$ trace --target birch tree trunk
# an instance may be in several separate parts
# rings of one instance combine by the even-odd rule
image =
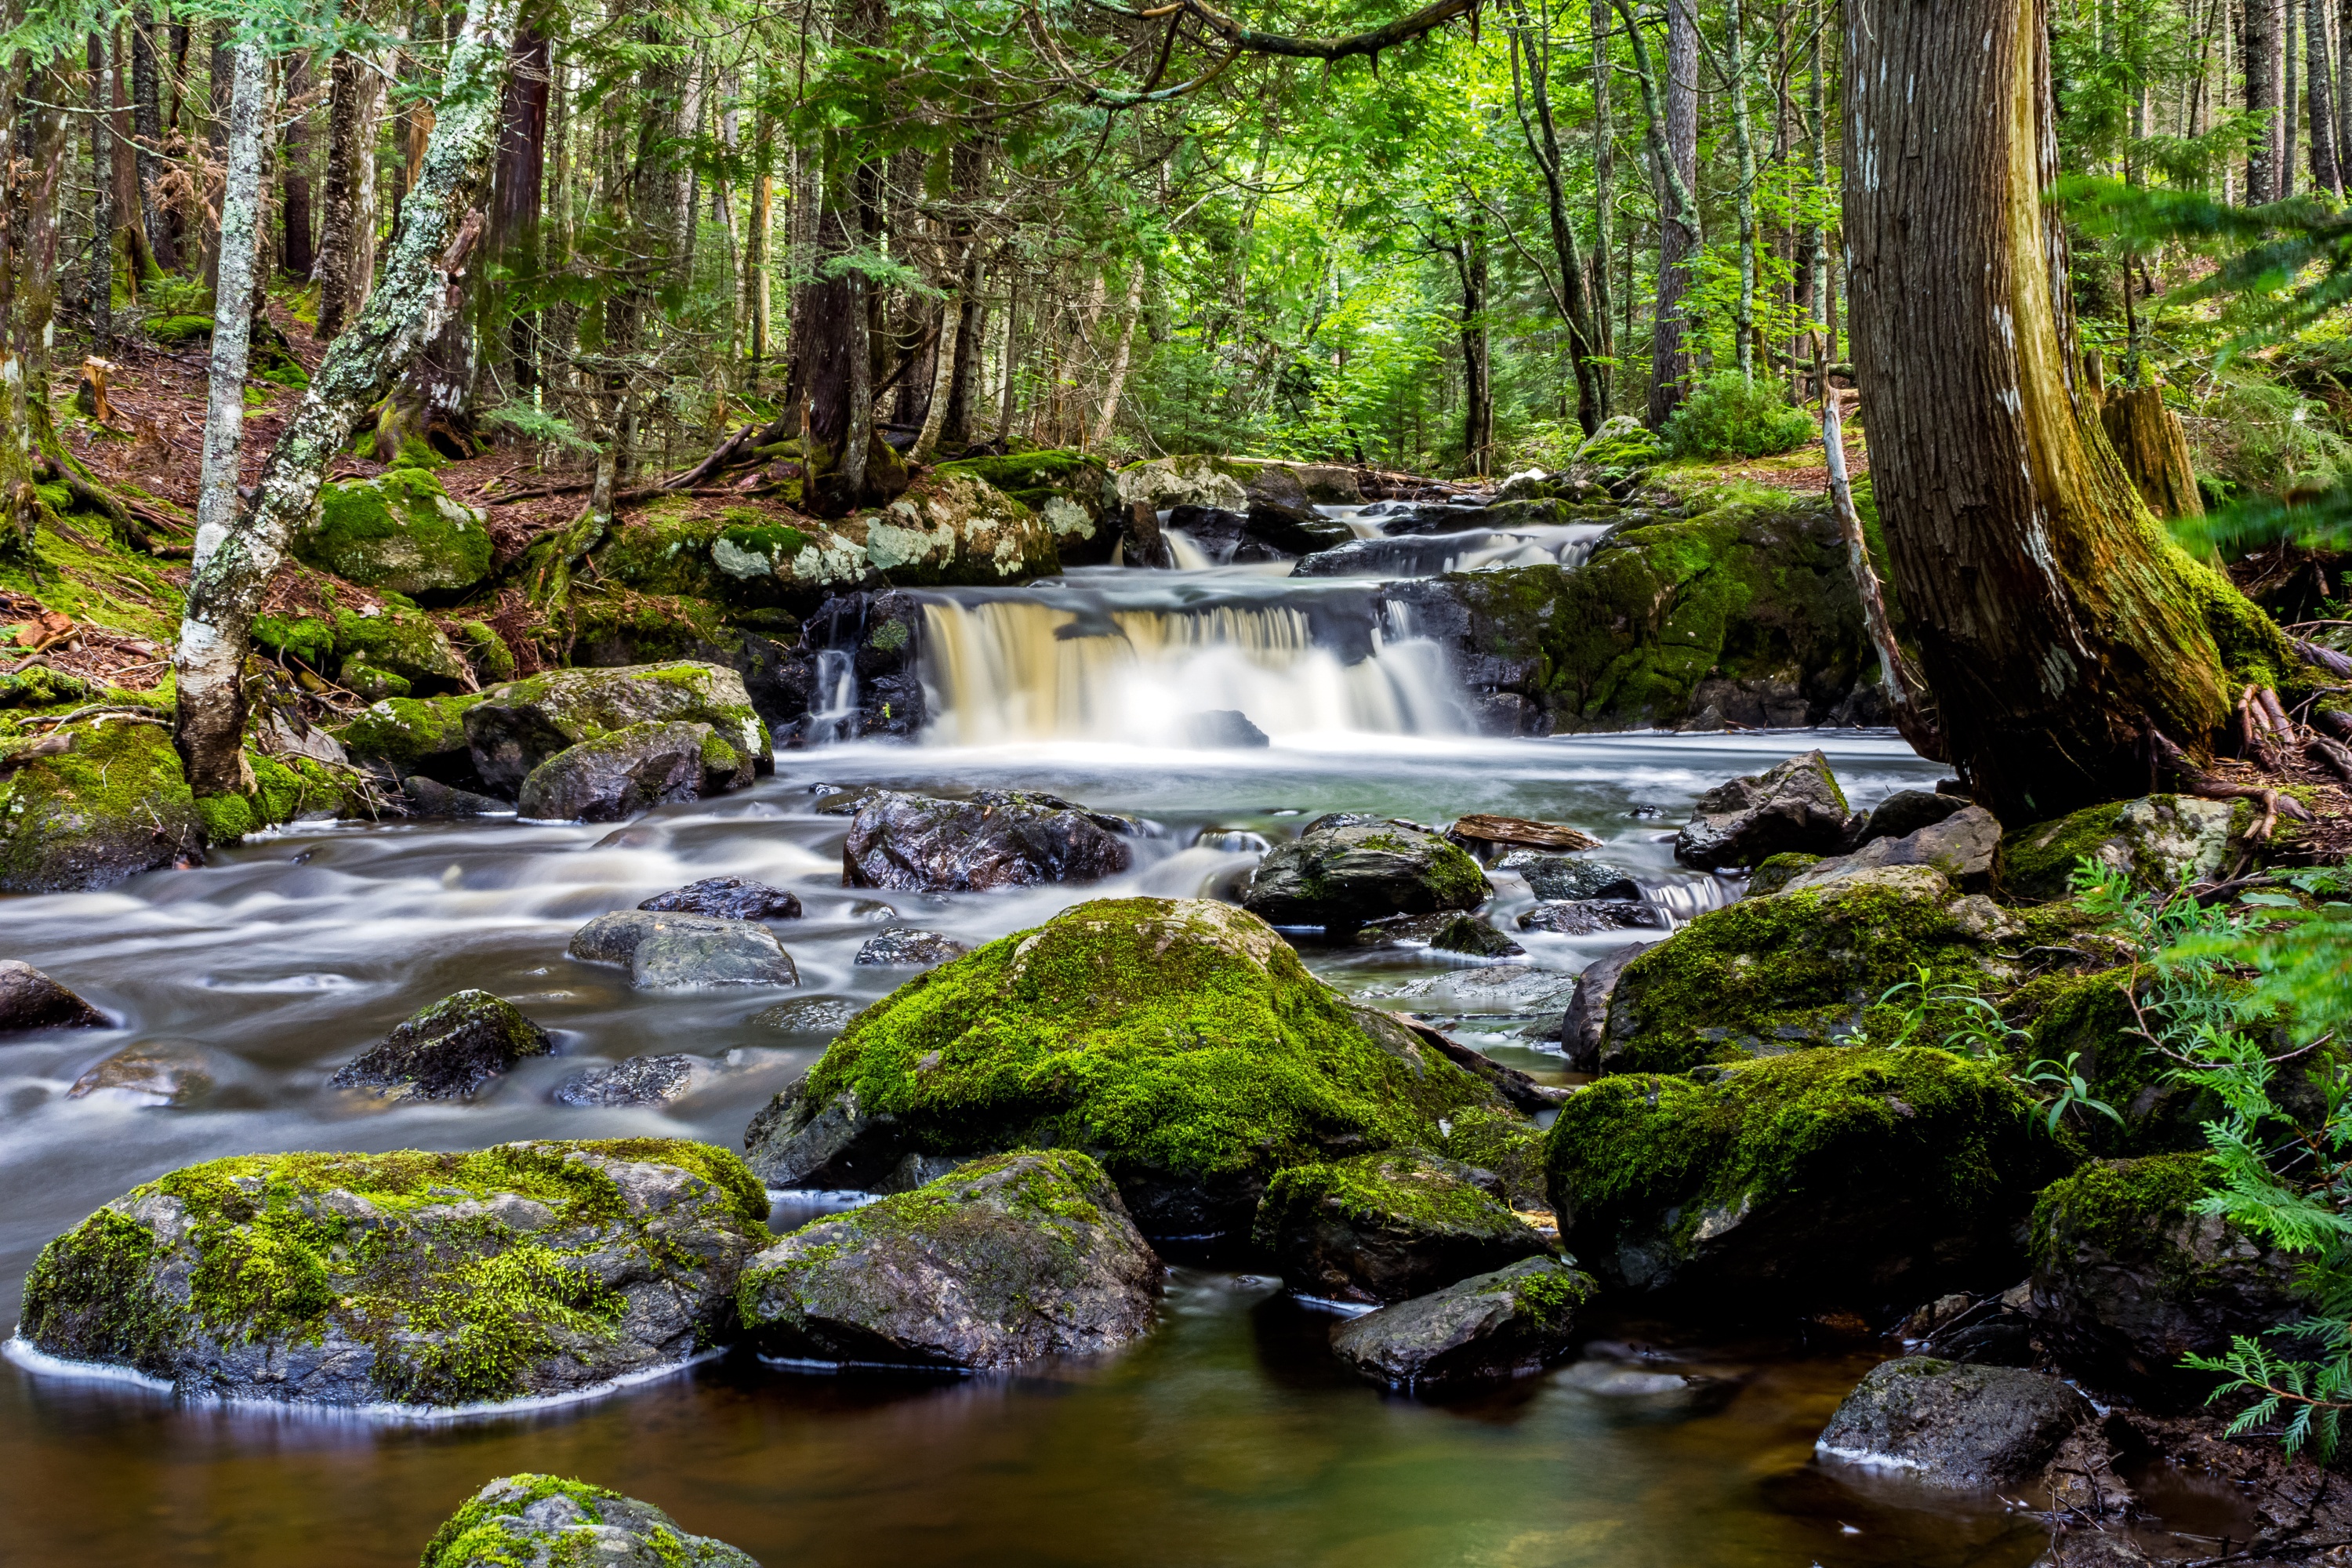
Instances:
[[[234,82],[229,108],[227,155],[220,211],[218,278],[198,502],[198,548],[225,535],[235,520],[260,208],[262,140],[268,115],[268,60],[258,44],[244,43],[233,47]],[[240,748],[235,755],[241,794],[252,787]]]
[[[482,0],[469,8],[450,53],[436,128],[378,286],[355,321],[338,336],[273,450],[250,506],[233,521],[200,528],[174,665],[177,682],[177,741],[192,787],[201,795],[239,793],[246,771],[240,746],[246,710],[240,679],[253,616],[293,532],[313,518],[325,466],[363,416],[463,305],[462,276],[485,221],[480,207],[496,144],[502,85],[517,16],[518,0]]]
[[[1139,320],[1146,277],[1142,258],[1137,258],[1125,304],[1121,331],[1108,381],[1103,405],[1089,444],[1090,449],[1100,450],[1107,446],[1111,437],[1131,365],[1133,341]]]

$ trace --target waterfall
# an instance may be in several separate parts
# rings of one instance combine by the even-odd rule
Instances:
[[[1143,607],[1114,606],[1088,615],[1021,596],[927,603],[920,668],[931,721],[923,737],[928,743],[980,746],[1062,738],[1176,747],[1213,742],[1195,739],[1204,714],[1237,710],[1274,741],[1339,732],[1425,735],[1467,733],[1473,728],[1461,689],[1437,644],[1419,639],[1398,641],[1370,631],[1369,653],[1352,662],[1316,640],[1308,614],[1293,605],[1263,601]]]

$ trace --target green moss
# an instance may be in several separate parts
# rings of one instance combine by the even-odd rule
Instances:
[[[145,331],[150,339],[161,344],[173,345],[190,342],[199,339],[209,340],[215,326],[210,315],[174,315],[152,319],[145,325]]]
[[[1565,1331],[1575,1316],[1598,1292],[1591,1277],[1563,1268],[1525,1272],[1512,1279],[1510,1289],[1520,1313],[1528,1319],[1537,1331],[1547,1333]]]
[[[350,675],[362,669],[383,672],[424,693],[458,689],[467,685],[471,673],[436,623],[410,605],[388,595],[373,615],[339,607],[334,612],[334,652],[343,660],[344,684],[358,688]]]
[[[2090,1248],[2123,1262],[2176,1258],[2179,1252],[2164,1234],[2188,1215],[2198,1202],[2221,1184],[2212,1158],[2201,1152],[2178,1152],[2137,1159],[2094,1162],[2046,1188],[2036,1201],[2030,1226],[2030,1252],[2037,1270],[2054,1270],[2077,1247]]]
[[[421,436],[412,431],[405,431],[402,434],[396,454],[390,459],[393,469],[434,470],[446,467],[448,461]]]
[[[1315,1211],[1328,1209],[1360,1225],[1438,1232],[1511,1234],[1522,1226],[1507,1205],[1477,1185],[1412,1149],[1385,1151],[1336,1162],[1288,1167],[1275,1173],[1260,1204],[1253,1230],[1253,1243],[1265,1251],[1279,1250],[1284,1235],[1301,1226]]]
[[[121,716],[105,716],[61,730],[70,742],[69,751],[30,760],[0,781],[0,890],[34,891],[99,886],[202,849],[207,836],[165,724]]]
[[[1783,852],[1768,858],[1755,868],[1750,877],[1748,890],[1750,897],[1778,893],[1793,879],[1806,869],[1821,862],[1825,857],[1801,852]]]
[[[856,1017],[810,1072],[809,1093],[823,1100],[853,1093],[863,1114],[894,1114],[921,1147],[939,1152],[1022,1144],[1098,1150],[1114,1178],[1146,1170],[1201,1178],[1259,1173],[1314,1160],[1327,1139],[1352,1132],[1379,1148],[1435,1142],[1437,1118],[1492,1100],[1483,1083],[1441,1058],[1408,1064],[1367,1037],[1338,996],[1307,973],[1293,951],[1254,917],[1209,902],[1131,899],[1081,903],[1043,927],[1008,936],[914,980]]]
[[[808,536],[796,527],[773,523],[745,525],[740,523],[724,528],[717,537],[745,554],[763,555],[772,562],[788,559],[807,546]]]
[[[601,665],[638,664],[694,658],[723,658],[740,640],[729,626],[725,607],[709,600],[616,589],[597,595],[576,586],[568,605],[574,662]]]
[[[1091,514],[1101,507],[1108,469],[1099,459],[1070,450],[1042,449],[1001,457],[969,458],[938,465],[935,471],[943,476],[962,475],[980,479],[1030,510],[1039,510],[1050,500],[1059,498],[1079,505]]]
[[[1453,1113],[1443,1121],[1437,1150],[1447,1157],[1493,1173],[1502,1179],[1515,1206],[1532,1207],[1545,1205],[1543,1163],[1545,1142],[1543,1131],[1528,1120],[1503,1108],[1469,1107]]]
[[[422,468],[395,468],[373,479],[334,482],[321,487],[319,520],[294,541],[294,552],[303,563],[353,583],[407,595],[459,593],[480,582],[491,569],[493,545],[482,514],[450,500],[438,480]]]
[[[2119,830],[2118,818],[2125,803],[2116,802],[2086,808],[2054,822],[2039,824],[2004,835],[1998,850],[1997,875],[2004,893],[2021,898],[2055,899],[2063,897],[2077,863],[2114,841]]]
[[[506,1479],[512,1489],[493,1501],[478,1496],[470,1500],[440,1526],[425,1549],[419,1568],[449,1568],[476,1563],[522,1564],[532,1561],[532,1538],[541,1533],[522,1525],[519,1516],[531,1505],[560,1495],[578,1503],[590,1521],[603,1522],[603,1503],[619,1500],[619,1494],[583,1482],[548,1475],[524,1474]]]

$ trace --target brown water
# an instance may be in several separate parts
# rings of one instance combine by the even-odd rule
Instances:
[[[1671,910],[1720,902],[1722,891],[1673,867],[1661,838],[1701,787],[1814,743],[1812,735],[1496,742],[1330,736],[1256,752],[1211,754],[1055,743],[981,752],[856,745],[787,755],[778,777],[740,796],[664,810],[620,830],[512,824],[303,827],[103,893],[0,900],[0,952],[42,966],[125,1022],[123,1028],[0,1045],[0,1323],[11,1322],[39,1245],[129,1186],[184,1163],[256,1149],[470,1147],[515,1137],[663,1132],[736,1144],[751,1111],[814,1060],[827,1037],[781,1033],[750,1020],[776,1000],[824,994],[861,1005],[906,976],[848,962],[883,923],[924,924],[973,941],[1034,924],[1086,895],[1213,893],[1247,870],[1248,852],[1192,842],[1208,826],[1279,837],[1324,809],[1371,809],[1436,821],[1471,809],[1559,817],[1600,832]],[[1257,1279],[1180,1268],[1159,1331],[1108,1361],[950,1384],[792,1372],[738,1358],[553,1412],[408,1425],[180,1403],[131,1385],[39,1375],[0,1363],[0,1563],[405,1564],[457,1500],[492,1476],[525,1468],[571,1473],[657,1502],[770,1563],[1596,1564],[2025,1564],[2042,1539],[1990,1500],[1937,1500],[1816,1470],[1811,1440],[1872,1355],[1849,1345],[1675,1343],[1675,1361],[1628,1368],[1603,1354],[1467,1402],[1435,1404],[1389,1395],[1342,1377],[1321,1343],[1329,1325]],[[1153,820],[1135,872],[1101,887],[951,899],[847,892],[837,885],[842,819],[814,814],[814,786],[883,780],[926,787],[1018,781]],[[688,880],[725,871],[794,888],[809,913],[780,929],[803,975],[799,992],[646,997],[562,953],[580,922]],[[325,1088],[331,1068],[415,1007],[466,984],[506,994],[558,1034],[562,1056],[526,1065],[475,1103],[387,1108]],[[546,1093],[581,1064],[660,1048],[705,1058],[695,1093],[664,1111],[564,1110]],[[67,1091],[90,1064],[129,1045],[201,1058],[211,1087],[167,1108]],[[1418,956],[1308,952],[1329,980],[1375,999],[1409,983],[1479,973]],[[1848,739],[1831,752],[1859,803],[1934,773],[1890,742]],[[1466,1031],[1522,1067],[1556,1075],[1560,1061],[1519,1039],[1523,1019],[1469,1016]],[[1610,942],[1532,936],[1527,961],[1561,982]],[[1468,986],[1409,1004],[1450,1015],[1513,1012]],[[1528,898],[1503,877],[1499,924]],[[1664,1366],[1701,1382],[1642,1384]]]

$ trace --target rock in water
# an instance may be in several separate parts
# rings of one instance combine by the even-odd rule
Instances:
[[[523,781],[518,795],[518,814],[526,818],[551,821],[619,821],[657,805],[720,794],[751,782],[752,762],[706,723],[647,722],[629,726],[564,749],[536,767]]]
[[[100,1061],[80,1075],[68,1090],[68,1098],[77,1100],[101,1094],[134,1104],[152,1107],[183,1103],[208,1092],[215,1083],[213,1055],[194,1047],[165,1045],[131,1047]]]
[[[1567,935],[1587,935],[1612,931],[1660,928],[1664,923],[1657,911],[1643,901],[1621,900],[1573,900],[1543,902],[1520,915],[1517,924],[1522,931],[1540,931]]]
[[[940,932],[908,928],[893,928],[880,932],[859,947],[852,963],[865,965],[933,967],[971,952],[971,948]]]
[[[1203,749],[1241,749],[1264,748],[1270,745],[1270,738],[1241,710],[1221,710],[1194,714],[1185,722],[1188,744]]]
[[[1518,871],[1538,898],[1548,900],[1593,900],[1597,899],[1638,900],[1643,896],[1641,887],[1623,868],[1567,855],[1511,851],[1496,862],[1495,869]]]
[[[2002,836],[1999,821],[1981,807],[1967,805],[1904,837],[1874,837],[1852,853],[1826,858],[1800,870],[1781,882],[1780,890],[1792,891],[1828,886],[1886,867],[1922,866],[1937,869],[1955,887],[1979,893],[1990,886],[1995,854]]]
[[[1475,860],[1439,835],[1403,823],[1370,816],[1332,814],[1313,820],[1296,841],[1276,847],[1264,858],[1243,900],[1244,908],[1273,924],[1346,930],[1391,915],[1475,910],[1493,893]]]
[[[551,1476],[524,1473],[501,1478],[488,1484],[440,1527],[425,1549],[419,1568],[563,1568],[567,1565],[593,1563],[596,1568],[760,1568],[755,1560],[723,1542],[686,1533],[668,1514],[656,1508],[586,1483]]]
[[[554,1049],[551,1037],[510,1004],[484,991],[468,989],[427,1006],[396,1026],[385,1039],[338,1070],[329,1081],[336,1088],[377,1088],[397,1090],[407,1098],[430,1100],[470,1096],[488,1081],[509,1071],[520,1058],[549,1054]]]
[[[968,801],[944,800],[895,792],[877,792],[859,802],[844,850],[844,886],[922,891],[976,891],[1005,887],[1090,881],[1126,871],[1132,865],[1131,820],[1089,810],[1061,798],[1036,792],[982,790]]]
[[[506,1143],[476,1152],[295,1153],[236,1157],[177,1170],[118,1199],[44,1248],[27,1280],[19,1334],[38,1351],[65,1359],[131,1368],[190,1394],[306,1404],[444,1406],[577,1391],[684,1362],[726,1331],[741,1263],[768,1240],[766,1192],[736,1156],[709,1145],[660,1139]]]
[[[1848,1395],[1817,1441],[1816,1453],[1827,1459],[1899,1469],[1933,1487],[1973,1489],[2012,1486],[2037,1474],[2073,1431],[2095,1416],[2085,1398],[2056,1377],[2021,1369],[1961,1364],[1912,1356],[1882,1363]]]
[[[804,1227],[761,1251],[745,1269],[738,1295],[741,1320],[755,1342],[771,1353],[831,1361],[976,1370],[1002,1367],[1055,1353],[1099,1353],[1147,1331],[1160,1290],[1160,1264],[1129,1216],[1118,1191],[1095,1162],[1072,1149],[1008,1152],[967,1164],[920,1187]]]
[[[755,1116],[745,1138],[752,1166],[776,1187],[875,1188],[909,1152],[975,1154],[1038,1144],[1087,1151],[1105,1165],[1145,1235],[1169,1237],[1231,1233],[1246,1226],[1274,1171],[1372,1148],[1435,1144],[1439,1120],[1468,1106],[1500,1107],[1494,1089],[1397,1026],[1371,1035],[1342,999],[1310,975],[1274,930],[1239,910],[1211,901],[1133,899],[1080,903],[1042,927],[1004,937],[912,981],[858,1016],[808,1074]]]
[[[168,725],[125,716],[100,715],[89,721],[58,727],[46,741],[17,751],[4,782],[5,810],[0,810],[0,892],[55,892],[107,887],[141,872],[177,864],[201,864],[208,830],[184,779]]]
[[[1612,997],[1623,970],[1649,948],[1647,943],[1635,943],[1614,949],[1594,959],[1578,976],[1563,1021],[1561,1043],[1570,1070],[1590,1073],[1599,1072]]]
[[[417,815],[425,816],[467,817],[512,815],[514,807],[509,803],[437,781],[421,773],[413,773],[402,781],[402,790]]]
[[[0,1032],[56,1028],[110,1027],[110,1019],[34,966],[20,961],[0,961]]]
[[[656,932],[637,944],[631,956],[631,984],[640,990],[700,989],[738,985],[797,986],[796,965],[766,926],[752,921],[717,921],[697,928],[672,927]]]
[[[575,1074],[554,1091],[552,1098],[557,1103],[578,1107],[604,1107],[661,1105],[683,1097],[690,1089],[697,1058],[684,1054],[631,1057],[613,1065]]]
[[[1332,1350],[1361,1377],[1394,1386],[1426,1388],[1529,1374],[1566,1353],[1572,1342],[1575,1314],[1594,1294],[1593,1280],[1556,1258],[1532,1258],[1345,1321],[1332,1331]]]
[[[1275,1174],[1257,1212],[1252,1237],[1256,1247],[1276,1258],[1285,1282],[1300,1294],[1348,1302],[1398,1301],[1551,1250],[1548,1242],[1516,1215],[1500,1195],[1502,1182],[1493,1173],[1417,1149],[1402,1149],[1328,1163],[1286,1169]]]
[[[731,876],[707,879],[644,900],[636,908],[646,911],[690,913],[733,921],[761,921],[800,919],[803,911],[796,894],[755,881]]]
[[[1482,957],[1524,956],[1525,949],[1485,920],[1457,910],[1431,915],[1396,916],[1366,924],[1352,933],[1354,944],[1366,947],[1423,947]]]
[[[594,918],[576,931],[566,949],[569,956],[584,962],[630,966],[638,946],[651,937],[672,931],[708,931],[725,930],[744,922],[696,914],[623,910]]]
[[[1683,863],[1702,868],[1753,864],[1782,852],[1836,853],[1845,843],[1853,818],[1824,754],[1818,750],[1787,760],[1761,774],[1735,778],[1706,792],[1696,802],[1691,818],[1675,838],[1675,853]]]
[[[2072,1156],[2036,1125],[2033,1103],[1994,1066],[1935,1050],[1824,1047],[1738,1064],[1699,1079],[1646,1074],[1603,1078],[1567,1101],[1549,1137],[1549,1187],[1564,1245],[1612,1289],[1664,1293],[1728,1310],[1841,1308],[1933,1296],[1947,1280],[2015,1274],[2015,1231],[2040,1187],[2072,1165]]]
[[[488,689],[464,712],[463,722],[476,770],[492,789],[517,793],[532,772],[565,749],[641,723],[707,723],[717,738],[759,772],[773,766],[768,733],[753,709],[740,675],[716,665],[680,661],[668,664],[553,670]]]

